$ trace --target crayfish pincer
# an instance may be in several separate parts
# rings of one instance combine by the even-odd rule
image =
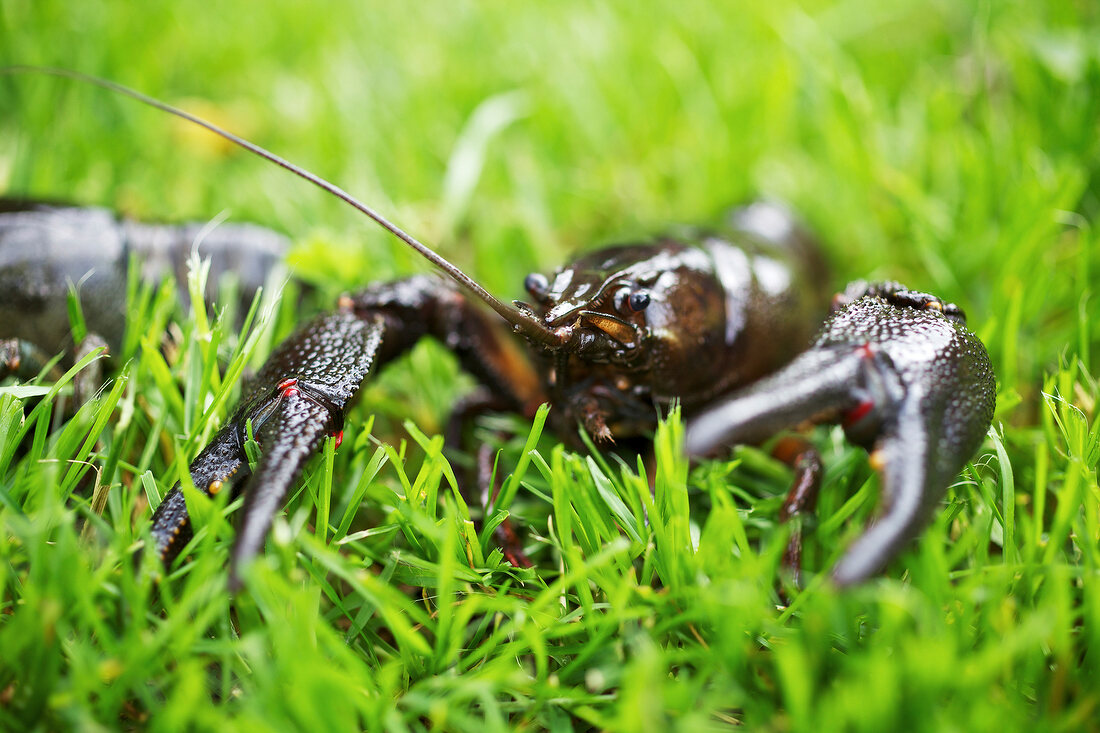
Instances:
[[[994,374],[985,347],[965,325],[965,316],[958,307],[925,293],[910,291],[896,283],[855,283],[836,299],[834,313],[824,326],[812,347],[783,369],[730,396],[697,416],[686,429],[686,450],[702,456],[734,443],[757,442],[806,421],[841,423],[849,440],[871,451],[871,463],[880,475],[884,509],[864,534],[851,545],[832,572],[837,585],[853,584],[874,575],[926,526],[949,484],[977,449],[992,421],[995,398]],[[812,490],[801,499],[803,505],[786,509],[790,512],[812,507],[815,498]]]

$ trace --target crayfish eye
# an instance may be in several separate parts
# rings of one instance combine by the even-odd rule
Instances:
[[[632,315],[643,311],[650,304],[650,296],[648,292],[644,290],[632,290],[628,288],[623,288],[616,293],[614,297],[614,306],[619,313],[625,315]]]
[[[545,302],[549,289],[549,282],[547,278],[540,273],[534,272],[527,275],[524,282],[524,286],[528,293],[538,302]]]
[[[630,293],[627,299],[627,306],[630,311],[634,313],[638,313],[646,309],[650,302],[650,296],[648,292],[644,290],[639,290]]]

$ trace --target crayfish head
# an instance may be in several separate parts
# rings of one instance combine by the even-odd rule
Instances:
[[[609,363],[627,367],[641,367],[650,333],[647,314],[662,307],[648,286],[652,249],[628,245],[607,249],[580,259],[556,272],[552,282],[540,273],[533,273],[526,278],[525,287],[535,304],[517,303],[518,307],[535,315],[559,337],[561,345],[558,350],[589,363]]]

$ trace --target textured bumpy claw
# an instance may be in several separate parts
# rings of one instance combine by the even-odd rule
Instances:
[[[305,464],[329,434],[340,438],[345,412],[371,369],[378,369],[407,351],[424,337],[432,337],[450,347],[466,370],[493,389],[494,404],[513,411],[531,402],[533,377],[508,344],[499,339],[492,320],[446,281],[423,275],[372,286],[352,297],[340,298],[340,310],[317,318],[278,347],[255,378],[232,419],[189,466],[194,486],[210,495],[232,479],[238,488],[249,468],[244,449],[248,423],[263,452],[254,475],[243,489],[245,501],[232,558],[230,585],[239,586],[239,569],[259,552],[273,517]],[[177,484],[154,513],[152,532],[158,554],[165,564],[170,563],[193,535],[185,504]]]
[[[378,321],[361,320],[345,310],[319,317],[284,342],[271,356],[253,381],[253,388],[241,399],[241,407],[189,467],[194,485],[208,495],[216,494],[228,481],[246,478],[250,468],[244,451],[247,424],[264,452],[245,492],[245,506],[232,556],[231,585],[239,585],[239,569],[260,550],[275,513],[302,469],[328,435],[340,436],[345,412],[371,368],[381,342],[382,326]],[[153,517],[152,533],[159,556],[166,565],[179,553],[193,534],[184,499],[178,484],[163,500]]]
[[[758,442],[804,422],[841,422],[849,439],[871,451],[872,464],[880,474],[884,507],[862,536],[852,544],[832,572],[835,583],[844,587],[874,575],[926,526],[948,486],[980,444],[990,424],[994,410],[995,384],[989,357],[979,339],[965,327],[963,311],[930,295],[907,290],[895,283],[872,285],[858,282],[837,299],[836,310],[810,349],[777,373],[737,393],[696,417],[686,432],[686,448],[692,455],[707,455],[732,444]]]

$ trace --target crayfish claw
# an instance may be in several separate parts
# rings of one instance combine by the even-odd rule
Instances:
[[[850,545],[831,573],[836,586],[844,587],[860,582],[874,575],[909,542],[916,538],[935,512],[950,475],[939,481],[929,471],[930,448],[929,437],[924,430],[908,431],[904,438],[894,435],[883,437],[877,444],[872,456],[872,464],[880,476],[882,509],[861,536]],[[900,420],[907,422],[915,416],[902,414]],[[920,409],[915,404],[905,409]]]
[[[685,434],[685,449],[692,456],[707,456],[734,444],[762,442],[781,431],[808,421],[820,422],[832,419],[853,403],[850,386],[857,378],[861,364],[852,349],[829,348],[808,350],[785,368],[728,397],[695,417],[688,425]]]
[[[255,472],[243,490],[246,496],[240,528],[232,554],[230,585],[233,590],[240,586],[239,570],[258,552],[286,493],[326,436],[340,434],[345,413],[371,368],[381,344],[383,326],[379,320],[363,320],[350,313],[339,311],[321,316],[283,342],[260,370],[233,418],[217,434],[189,467],[194,485],[210,496],[231,479],[242,480],[250,474],[244,447],[249,426],[263,452]],[[194,533],[178,483],[155,511],[152,531],[158,554],[165,565],[171,562]]]
[[[230,586],[233,591],[240,586],[240,570],[261,548],[275,514],[308,460],[318,451],[325,437],[341,433],[345,413],[372,366],[381,343],[383,326],[378,320],[363,320],[346,311],[337,311],[319,317],[281,344],[258,374],[251,398],[245,402],[234,421],[243,432],[246,421],[251,421],[253,435],[264,452],[246,489],[241,523],[232,553]]]
[[[841,423],[849,440],[871,451],[871,465],[880,473],[884,509],[842,557],[832,574],[837,586],[861,582],[878,572],[925,527],[950,483],[979,446],[991,422],[995,398],[995,383],[990,359],[979,339],[965,327],[961,309],[932,295],[911,291],[896,283],[856,283],[837,299],[837,308],[811,348],[773,376],[761,380],[696,416],[685,433],[685,447],[691,455],[708,455],[731,443],[760,442],[803,421]]]
[[[192,463],[189,469],[194,486],[209,496],[213,495],[211,487],[220,486],[235,476],[242,467],[248,471],[235,426],[229,425],[222,428]],[[157,557],[167,566],[173,561],[192,538],[193,532],[183,493],[178,482],[157,507],[152,520],[151,532]]]
[[[308,461],[318,450],[324,439],[335,431],[332,416],[326,407],[295,391],[281,400],[276,413],[269,417],[256,437],[263,449],[263,454],[249,483],[249,489],[246,494],[236,541],[233,549],[230,570],[230,590],[236,590],[241,586],[240,571],[261,549],[274,517],[281,507],[287,493]]]

